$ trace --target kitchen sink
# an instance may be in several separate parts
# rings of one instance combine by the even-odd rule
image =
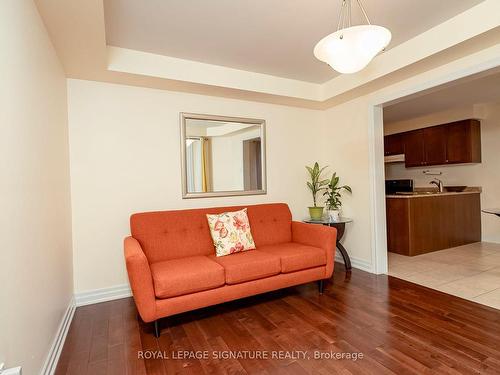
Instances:
[[[445,186],[444,189],[445,192],[462,192],[468,187],[466,186]]]

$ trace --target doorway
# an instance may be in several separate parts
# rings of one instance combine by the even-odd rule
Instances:
[[[472,79],[481,75],[486,76],[500,71],[500,56],[484,62],[477,62],[461,69],[457,69],[450,73],[444,74],[429,74],[430,78],[426,82],[407,88],[407,84],[403,83],[394,85],[391,90],[383,90],[370,98],[368,117],[370,184],[370,194],[372,239],[371,244],[372,272],[378,274],[387,274],[388,269],[386,216],[385,181],[384,150],[384,137],[383,126],[384,122],[383,111],[385,107],[453,85],[462,80]]]

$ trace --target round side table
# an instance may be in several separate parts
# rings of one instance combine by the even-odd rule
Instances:
[[[346,271],[350,271],[352,268],[350,259],[348,254],[345,248],[340,242],[345,232],[345,228],[346,224],[352,222],[353,220],[349,218],[345,217],[340,217],[338,221],[331,221],[327,218],[319,220],[315,220],[309,219],[303,220],[303,222],[313,224],[319,224],[337,228],[336,247],[340,252],[344,261],[345,269]]]

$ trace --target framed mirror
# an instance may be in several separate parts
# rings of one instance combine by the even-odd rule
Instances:
[[[218,116],[201,114],[181,113],[180,119],[181,133],[182,189],[183,198],[221,197],[226,196],[266,194],[266,163],[265,140],[265,120],[255,119]]]

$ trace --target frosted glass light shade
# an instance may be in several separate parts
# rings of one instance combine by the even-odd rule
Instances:
[[[366,67],[374,57],[388,45],[392,37],[391,33],[388,29],[381,26],[371,25],[360,25],[342,29],[325,37],[318,42],[314,49],[314,53],[315,57],[324,62],[328,63],[332,68],[341,73],[354,73],[359,71]]]

